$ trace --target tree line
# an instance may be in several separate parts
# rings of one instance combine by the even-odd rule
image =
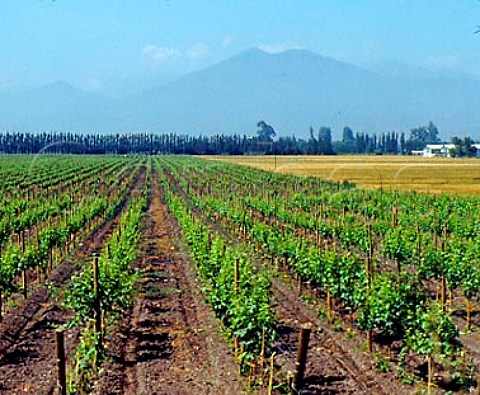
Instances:
[[[8,132],[0,133],[0,152],[13,154],[50,153],[95,154],[176,154],[199,155],[237,155],[258,154],[297,155],[372,154],[408,154],[415,150],[421,150],[428,144],[441,142],[438,129],[431,121],[428,125],[411,129],[407,137],[404,132],[391,132],[375,133],[355,132],[348,126],[344,127],[341,141],[332,141],[332,130],[324,125],[317,130],[310,126],[308,139],[289,136],[275,138],[276,134],[274,128],[263,120],[257,123],[258,131],[252,136],[235,134],[231,135],[218,134],[211,136],[197,136],[179,135],[172,133],[158,134],[146,133],[108,134],[89,134],[50,132],[36,133]],[[455,152],[456,156],[472,156],[472,140],[468,138],[464,140],[454,137],[451,142],[460,146]]]

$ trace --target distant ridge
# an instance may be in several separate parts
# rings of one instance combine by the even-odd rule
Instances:
[[[61,81],[41,88],[13,94],[0,94],[0,128],[32,131],[49,130],[65,130],[106,132],[143,131],[202,134],[227,133],[254,133],[256,124],[261,118],[272,124],[281,135],[298,134],[304,136],[309,126],[327,125],[337,128],[337,134],[344,125],[350,125],[355,130],[372,132],[391,130],[405,130],[432,120],[438,125],[443,135],[468,134],[478,138],[480,122],[480,82],[473,78],[460,75],[446,78],[421,70],[412,78],[402,74],[401,68],[386,72],[377,72],[328,58],[306,50],[293,50],[272,54],[252,48],[208,68],[194,72],[121,100],[114,100],[83,92]]]

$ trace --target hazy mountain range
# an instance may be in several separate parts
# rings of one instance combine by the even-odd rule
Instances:
[[[305,50],[291,50],[271,55],[258,49],[251,49],[206,69],[200,70],[121,98],[121,92],[112,88],[115,97],[84,92],[64,82],[57,82],[35,89],[12,93],[0,93],[0,130],[40,131],[51,130],[89,132],[115,132],[136,131],[189,133],[193,134],[236,133],[254,134],[259,119],[271,123],[280,135],[296,134],[305,137],[310,125],[317,128],[323,125],[333,127],[338,135],[345,124],[358,131],[376,132],[394,130],[408,131],[411,127],[427,124],[431,120],[438,126],[443,137],[454,135],[480,137],[480,81],[470,76],[451,73],[436,73],[390,61],[370,68],[356,66],[321,56]]]

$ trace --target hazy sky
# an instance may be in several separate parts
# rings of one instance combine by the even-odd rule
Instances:
[[[303,48],[338,59],[358,64],[368,63],[384,59],[393,59],[430,68],[446,68],[480,75],[480,34],[473,34],[480,22],[480,2],[476,0],[259,0],[251,1],[229,0],[0,0],[0,88],[36,86],[58,80],[64,80],[84,89],[96,90],[111,79],[153,73],[181,73],[206,66],[254,46],[270,51],[278,51],[289,48]]]

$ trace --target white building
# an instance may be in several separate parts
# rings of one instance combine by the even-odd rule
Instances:
[[[423,156],[426,157],[436,157],[434,156],[450,157],[450,150],[455,148],[455,144],[427,144],[423,151]]]
[[[450,157],[450,150],[455,148],[455,144],[427,144],[423,151],[412,151],[412,155],[422,155],[425,157]],[[480,144],[473,144],[471,145],[477,149],[477,156],[480,156]]]

